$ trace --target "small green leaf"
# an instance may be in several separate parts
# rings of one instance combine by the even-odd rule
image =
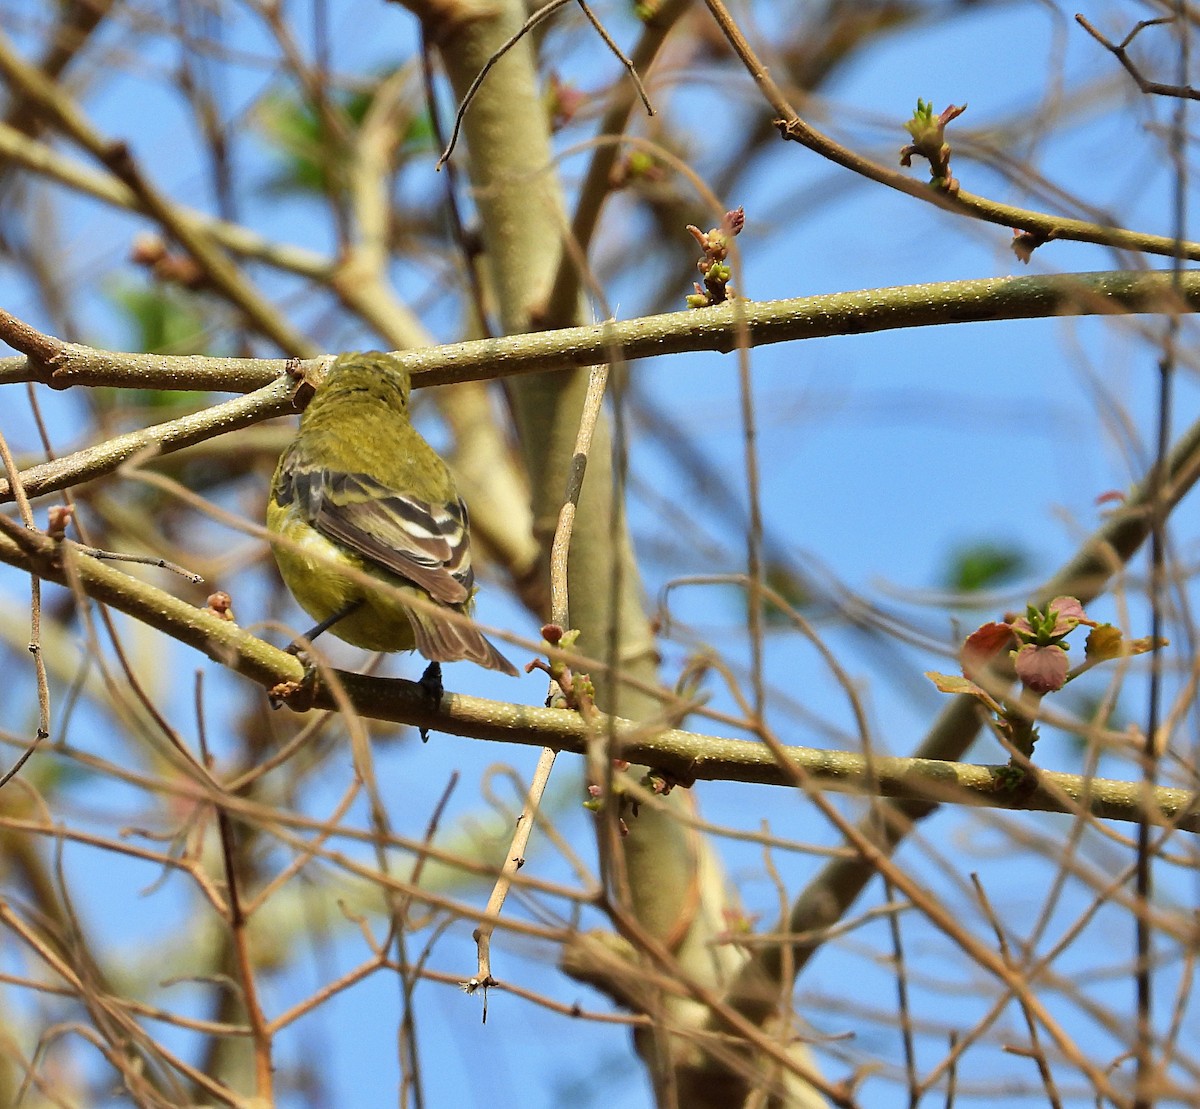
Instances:
[[[992,588],[1028,573],[1030,568],[1028,556],[1016,547],[985,541],[962,547],[953,553],[943,579],[946,587],[957,592],[968,593]]]
[[[208,322],[200,298],[193,294],[171,286],[138,286],[130,284],[112,287],[108,293],[109,298],[121,311],[132,334],[128,348],[148,353],[165,353],[185,355],[209,352],[210,347]]]
[[[386,73],[368,88],[336,92],[329,99],[329,107],[341,120],[341,134],[323,125],[322,118],[312,103],[291,91],[273,93],[261,99],[254,119],[258,129],[278,157],[279,166],[263,187],[267,193],[280,195],[340,193],[346,189],[352,152],[353,135],[360,129]],[[433,128],[426,112],[420,111],[405,121],[405,130],[397,144],[398,151],[406,156],[431,147]]]
[[[803,580],[799,577],[784,563],[777,561],[768,561],[765,567],[765,584],[793,609],[800,611],[812,604],[812,597]],[[783,611],[773,602],[765,601],[763,607],[764,620],[770,627],[791,626],[792,622],[787,612]]]

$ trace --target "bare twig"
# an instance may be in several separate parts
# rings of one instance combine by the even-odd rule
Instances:
[[[580,421],[571,470],[551,548],[550,566],[552,622],[565,630],[570,626],[567,561],[574,521],[596,424],[599,418],[608,377],[608,366],[598,366],[592,371]],[[540,754],[526,799],[515,828],[513,838],[488,903],[487,912],[492,916],[499,916],[506,898],[512,875],[523,865],[525,850],[557,753],[553,748],[545,747]],[[478,949],[478,967],[476,977],[469,985],[474,989],[494,984],[490,964],[491,926],[486,925],[476,930],[474,936]]]
[[[1188,242],[1181,244],[1171,236],[1145,236],[1129,230],[1066,217],[1060,217],[1003,204],[960,190],[951,195],[875,162],[847,148],[815,129],[799,116],[750,45],[721,0],[705,0],[724,35],[780,119],[777,124],[783,138],[800,143],[823,157],[860,175],[941,208],[1005,227],[1029,232],[1042,242],[1055,238],[1087,242],[1172,257],[1182,248],[1184,258],[1200,260],[1200,243]]]
[[[131,563],[150,566],[166,570],[184,578],[193,584],[201,584],[205,579],[200,575],[165,559],[150,555],[138,555],[104,550],[82,544],[76,544],[81,553],[102,560]]]
[[[0,777],[0,790],[16,775],[40,743],[50,736],[50,696],[45,660],[42,654],[41,627],[42,614],[41,591],[41,578],[35,573],[30,573],[30,627],[29,650],[34,659],[38,706],[38,726],[33,740],[11,768]],[[0,432],[0,457],[25,528],[31,530],[36,528],[33,513],[6,438]]]
[[[1127,48],[1142,31],[1150,27],[1176,23],[1176,17],[1172,16],[1138,21],[1120,43],[1114,43],[1105,36],[1088,20],[1081,14],[1075,14],[1075,20],[1083,29],[1112,54],[1135,82],[1142,93],[1190,99],[1200,99],[1200,91],[1189,84],[1172,84],[1152,81],[1144,77],[1129,55]]]
[[[256,1097],[269,1105],[274,1099],[274,1083],[272,1057],[272,1038],[261,1004],[248,932],[249,919],[243,911],[240,891],[234,828],[225,807],[219,803],[215,807],[224,868],[228,908],[228,923],[236,961],[240,991],[254,1047]],[[211,769],[212,761],[208,750],[203,708],[203,674],[198,671],[195,684],[195,704],[200,752],[203,764]]]
[[[450,138],[438,160],[436,168],[441,169],[449,160],[457,143],[464,117],[471,103],[488,74],[501,58],[528,34],[562,7],[567,6],[573,0],[550,0],[526,19],[525,23],[489,58],[472,83],[458,109]],[[654,115],[654,111],[634,65],[617,46],[594,14],[583,0],[575,0],[580,6],[588,20],[628,72],[648,115]]]
[[[624,54],[585,0],[575,0],[587,19],[613,55],[618,59],[627,72],[630,80],[648,116],[655,116],[655,111],[637,70],[631,59]]]
[[[457,144],[464,117],[483,82],[496,64],[531,31],[561,8],[567,6],[573,0],[551,0],[530,15],[522,26],[489,57],[474,79],[459,105],[449,140],[435,166],[439,170],[450,158]]]
[[[477,946],[478,962],[476,977],[464,983],[464,987],[470,994],[481,988],[485,991],[498,983],[491,973],[490,952],[491,938],[516,872],[524,865],[526,849],[557,753],[553,748],[543,747],[508,849],[485,909],[486,920],[472,933]]]
[[[1035,1061],[1051,1109],[1061,1109],[1062,1103],[1040,1040],[1037,1023],[1024,999],[1018,995],[1017,1000],[1021,1008],[1030,1038],[1031,1049],[1029,1054]],[[1012,956],[1002,924],[996,915],[977,875],[972,873],[970,877],[976,889],[979,902],[996,936],[1000,955],[1017,970],[1024,972],[1028,969],[1018,966]]]

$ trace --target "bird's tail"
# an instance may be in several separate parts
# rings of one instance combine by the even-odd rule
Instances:
[[[429,614],[409,610],[407,614],[414,630],[417,651],[429,661],[446,662],[469,660],[483,667],[515,676],[519,673],[515,666],[495,648],[493,644],[473,625],[454,621],[443,620]]]

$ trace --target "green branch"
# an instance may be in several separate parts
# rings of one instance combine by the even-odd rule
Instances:
[[[942,324],[1050,317],[1200,310],[1200,271],[1180,274],[1177,289],[1172,274],[1120,272],[982,279],[858,291],[766,302],[738,300],[717,306],[622,321],[444,345],[395,353],[419,387],[599,365],[619,354],[626,361],[703,350],[731,352],[745,341],[754,347],[790,341]],[[112,353],[44,337],[27,356],[0,360],[0,384],[34,380],[62,389],[73,385],[240,391],[263,390],[253,405],[248,398],[121,437],[121,448],[95,447],[34,468],[22,475],[28,494],[46,493],[113,471],[138,450],[150,448],[165,453],[288,411],[286,372],[298,369],[318,381],[330,356],[306,360],[217,358]],[[12,317],[3,314],[0,338],[29,348]],[[12,499],[7,482],[0,481],[0,502]]]
[[[792,787],[798,775],[806,788],[1003,809],[1057,812],[1133,822],[1145,819],[1200,833],[1200,802],[1193,792],[1160,786],[1148,794],[1142,784],[1043,771],[1026,789],[1007,789],[1001,768],[915,758],[869,758],[855,753],[802,747],[785,747],[787,765],[781,765],[761,743],[601,717],[591,724],[572,711],[491,701],[449,693],[435,709],[421,686],[413,682],[335,671],[332,679],[362,716],[483,740],[550,748],[583,756],[596,730],[615,737],[615,748],[624,759],[654,768],[664,780],[687,785],[696,780],[732,781]],[[72,577],[89,597],[111,606],[199,650],[210,658],[268,688],[304,682],[305,670],[300,660],[242,630],[235,624],[42,535],[0,518],[0,561],[66,585]],[[329,683],[303,687],[304,708],[336,709],[339,703]],[[594,660],[571,660],[597,669],[603,666]]]

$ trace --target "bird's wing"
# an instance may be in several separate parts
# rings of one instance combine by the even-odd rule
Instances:
[[[432,504],[391,489],[365,474],[304,467],[294,458],[285,461],[281,477],[281,498],[294,499],[300,512],[319,532],[349,548],[368,561],[418,585],[434,599],[448,605],[463,605],[470,599],[474,577],[470,556],[466,505],[458,497],[452,502]]]

